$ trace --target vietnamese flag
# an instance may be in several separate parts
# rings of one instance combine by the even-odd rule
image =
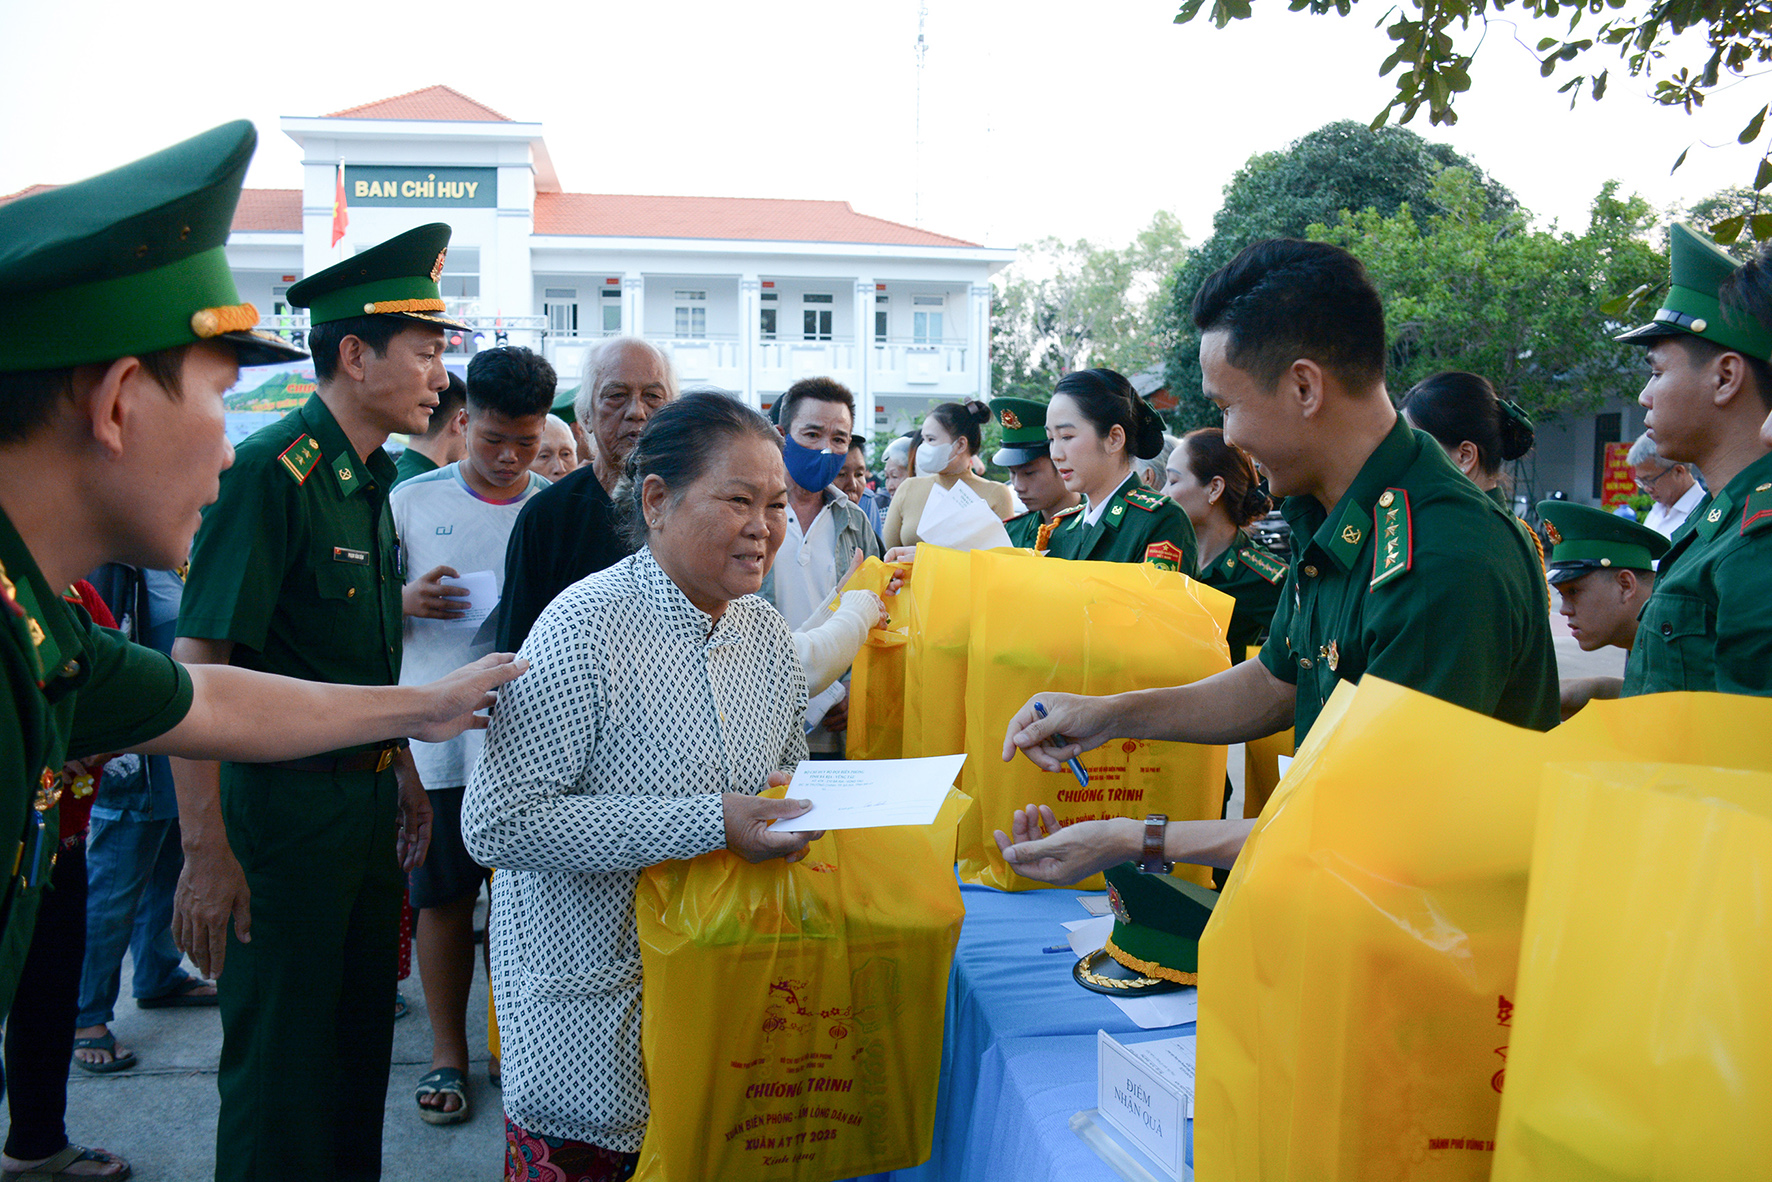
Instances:
[[[343,178],[343,168],[341,160],[337,166],[337,174],[333,214],[331,245],[336,247],[342,239],[348,226],[348,213],[346,205],[346,193]]]

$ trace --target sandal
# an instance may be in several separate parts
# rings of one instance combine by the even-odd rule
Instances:
[[[465,1121],[470,1115],[466,1076],[461,1070],[450,1067],[435,1068],[421,1078],[415,1089],[414,1097],[416,1103],[432,1096],[456,1096],[461,1105],[451,1112],[417,1103],[421,1120],[434,1125],[448,1125]]]
[[[153,997],[137,998],[135,1003],[139,1009],[146,1010],[169,1008],[215,1007],[219,1005],[219,997],[213,982],[200,978],[189,978],[171,992]],[[205,994],[196,991],[206,988],[212,991]]]
[[[114,1032],[107,1031],[104,1035],[91,1038],[78,1038],[74,1040],[74,1050],[99,1050],[113,1056],[108,1062],[96,1063],[87,1061],[76,1056],[73,1061],[79,1067],[93,1074],[107,1074],[126,1070],[136,1065],[137,1057],[133,1051],[125,1051],[120,1056],[117,1052]]]
[[[0,1173],[0,1182],[91,1182],[94,1178],[106,1182],[121,1182],[131,1177],[132,1171],[128,1163],[118,1156],[101,1149],[89,1149],[71,1144],[36,1166],[26,1170],[7,1170]],[[80,1160],[120,1165],[121,1169],[115,1173],[105,1174],[76,1173],[67,1168]]]

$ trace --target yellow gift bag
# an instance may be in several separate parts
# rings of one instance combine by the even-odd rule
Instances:
[[[893,759],[902,757],[905,657],[909,629],[896,617],[900,612],[896,595],[887,591],[891,576],[901,567],[887,565],[872,556],[842,590],[869,590],[882,597],[890,618],[887,628],[872,628],[852,667],[850,701],[845,757],[852,760]]]
[[[1547,769],[1534,849],[1513,1027],[1492,1178],[1500,1182],[1619,1182],[1656,1179],[1763,1179],[1772,1171],[1772,1008],[1766,1001],[1772,976],[1772,775],[1665,764],[1557,765]],[[1763,743],[1771,716],[1756,731]]]
[[[991,831],[1007,827],[1013,809],[1032,803],[1048,804],[1063,824],[1103,817],[1142,817],[1155,810],[1176,820],[1217,818],[1222,814],[1226,748],[1116,739],[1081,756],[1090,781],[1082,787],[1068,771],[1048,774],[1023,757],[1005,764],[999,757],[1007,724],[1028,699],[1047,689],[1097,695],[1194,682],[1230,667],[1223,631],[1233,605],[1229,596],[1181,575],[1141,563],[1078,562],[1038,557],[1021,550],[971,551],[969,664],[964,684],[965,750],[971,753],[962,774],[962,788],[978,802],[959,829],[958,858],[962,879],[1008,890],[1038,889],[1044,885],[1017,875],[1003,863]],[[1210,870],[1196,866],[1184,872],[1194,881],[1210,886]],[[1103,890],[1099,874],[1079,885]]]
[[[1337,690],[1261,815],[1201,940],[1195,1167],[1200,1182],[1383,1179],[1478,1181],[1489,1177],[1509,1052],[1532,845],[1544,766],[1570,760],[1677,760],[1772,769],[1772,747],[1765,743],[1772,703],[1713,695],[1666,695],[1595,704],[1549,735],[1519,729],[1369,676]],[[1644,870],[1626,851],[1619,860]]]
[[[897,597],[907,628],[902,756],[908,758],[959,753],[966,750],[965,707],[968,643],[972,618],[970,553],[919,543],[913,573]]]
[[[755,866],[724,850],[647,869],[635,893],[643,972],[642,1043],[652,1107],[636,1177],[643,1182],[821,1182],[921,1164],[931,1151],[949,969],[964,912],[951,868],[954,826],[967,801],[956,791],[933,826],[833,832],[813,844],[807,859],[791,866],[775,859]]]

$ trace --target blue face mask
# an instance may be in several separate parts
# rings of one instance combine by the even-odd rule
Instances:
[[[790,439],[784,438],[784,459],[790,479],[801,489],[809,491],[821,491],[833,482],[847,458],[847,452],[833,452],[814,450],[803,446]]]

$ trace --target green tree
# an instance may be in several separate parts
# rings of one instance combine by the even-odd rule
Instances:
[[[1514,194],[1448,145],[1433,143],[1403,127],[1373,129],[1351,120],[1328,124],[1296,140],[1284,150],[1254,155],[1226,186],[1212,236],[1185,257],[1172,282],[1166,323],[1161,334],[1169,343],[1166,377],[1180,404],[1169,416],[1178,431],[1219,422],[1217,412],[1201,397],[1197,334],[1191,323],[1192,298],[1205,279],[1253,241],[1273,237],[1302,237],[1312,224],[1335,224],[1341,212],[1371,209],[1386,217],[1407,204],[1421,218],[1447,212],[1435,190],[1435,178],[1449,166],[1462,169],[1474,188],[1479,215],[1486,221],[1505,219],[1520,208]]]
[[[1021,247],[1017,261],[998,278],[992,316],[993,390],[1002,393],[1019,392],[1034,396],[1048,395],[1059,376],[1081,367],[1104,366],[1130,373],[1163,359],[1167,342],[1163,339],[1170,278],[1186,253],[1185,236],[1178,218],[1161,210],[1125,247],[1098,246],[1082,239],[1069,244],[1052,237]]]
[[[1608,182],[1594,200],[1585,234],[1532,230],[1522,210],[1495,221],[1487,217],[1482,191],[1461,168],[1448,168],[1434,178],[1434,197],[1442,211],[1419,219],[1407,204],[1388,217],[1374,210],[1342,214],[1333,225],[1311,226],[1309,236],[1346,247],[1363,261],[1384,300],[1391,356],[1387,380],[1396,396],[1437,370],[1463,370],[1479,374],[1533,415],[1588,410],[1606,398],[1634,396],[1642,383],[1638,359],[1610,339],[1622,326],[1601,309],[1610,297],[1664,276],[1665,260],[1646,240],[1656,221],[1650,206],[1638,197],[1620,198],[1615,182]]]
[[[1754,76],[1753,70],[1772,62],[1772,4],[1760,0],[1519,0],[1517,12],[1545,23],[1569,17],[1564,33],[1542,37],[1535,46],[1543,77],[1566,76],[1557,93],[1568,93],[1572,107],[1585,89],[1596,102],[1607,94],[1613,52],[1629,77],[1655,78],[1653,101],[1693,112],[1713,92]],[[1432,125],[1456,123],[1455,100],[1472,87],[1471,67],[1493,21],[1510,26],[1516,23],[1505,15],[1510,0],[1409,0],[1389,8],[1380,20],[1394,48],[1377,70],[1382,77],[1397,70],[1394,93],[1372,124],[1380,127],[1395,111],[1406,124],[1425,106]],[[1751,188],[1764,192],[1772,182],[1772,152],[1763,136],[1769,106],[1763,106],[1735,136],[1740,145],[1755,145],[1759,160]],[[1772,213],[1714,228],[1720,242],[1732,241],[1747,228],[1757,237],[1772,237]],[[1252,15],[1252,0],[1212,0],[1208,14],[1215,28]],[[1287,0],[1290,10],[1350,16],[1356,0]],[[1185,0],[1174,20],[1178,25],[1193,20],[1206,6],[1206,0]],[[1502,34],[1505,41],[1517,36],[1511,28]],[[1683,151],[1673,165],[1677,169],[1688,154]]]

